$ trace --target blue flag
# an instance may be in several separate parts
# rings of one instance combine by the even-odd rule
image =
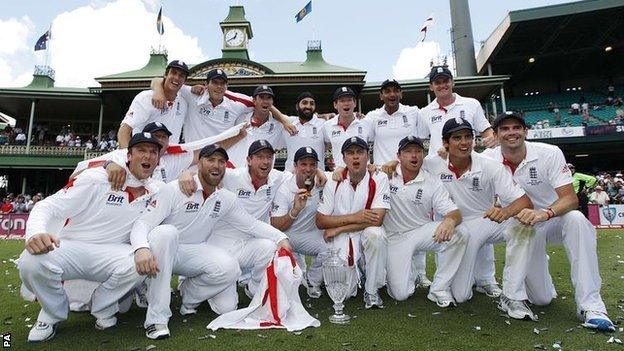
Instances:
[[[305,16],[311,12],[312,12],[312,1],[308,2],[304,8],[299,11],[295,17],[297,23],[301,21]]]
[[[45,32],[37,41],[34,48],[34,51],[45,50],[47,49],[47,43],[51,36],[51,31],[49,30]]]
[[[164,33],[164,25],[162,19],[162,7],[161,5],[157,18],[157,30],[160,35],[163,35]]]

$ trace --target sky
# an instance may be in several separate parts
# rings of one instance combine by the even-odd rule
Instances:
[[[430,60],[438,61],[446,55],[453,66],[449,30],[451,25],[449,1],[395,0],[378,1],[362,0],[312,0],[312,12],[299,23],[295,23],[295,15],[309,0],[177,0],[65,0],[61,1],[1,0],[0,5],[0,87],[26,86],[31,80],[34,66],[48,63],[56,72],[56,86],[73,87],[94,87],[99,85],[93,78],[141,68],[147,63],[150,50],[162,44],[167,48],[169,60],[178,59],[195,64],[221,56],[222,33],[218,23],[226,17],[230,5],[243,5],[254,35],[249,44],[249,52],[252,60],[259,62],[288,61],[304,61],[307,41],[312,39],[321,40],[325,60],[333,64],[367,71],[366,81],[373,82],[388,78],[403,79],[421,79],[428,73]],[[476,52],[509,11],[568,2],[563,0],[509,0],[503,1],[469,0]],[[51,25],[53,38],[48,51],[33,51],[34,43]],[[156,29],[156,15],[162,4],[164,18],[165,34],[160,40]],[[423,43],[420,29],[423,23],[432,14],[435,20]]]

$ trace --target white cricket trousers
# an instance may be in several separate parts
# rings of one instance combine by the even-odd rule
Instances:
[[[266,269],[275,254],[277,247],[276,243],[268,239],[260,238],[255,238],[233,239],[229,237],[221,236],[215,233],[209,239],[208,244],[224,250],[226,254],[238,261],[239,266],[243,276],[248,275],[250,279],[245,279],[241,283],[246,283],[249,291],[254,295],[266,273]],[[233,294],[237,296],[237,293],[234,289]]]
[[[389,295],[396,300],[401,301],[405,300],[413,294],[415,289],[414,280],[414,275],[418,273],[411,264],[411,259],[415,252],[437,251],[437,267],[429,292],[451,294],[451,284],[462,260],[467,244],[467,240],[460,227],[457,228],[451,241],[444,243],[436,243],[433,239],[433,235],[440,222],[431,222],[410,231],[388,235],[387,255],[387,287]]]
[[[459,268],[451,285],[454,298],[459,303],[469,300],[472,296],[472,287],[475,280],[474,276],[478,257],[485,244],[491,244],[506,241],[506,252],[505,265],[503,273],[503,294],[507,297],[514,300],[526,300],[527,296],[524,281],[526,277],[531,248],[534,236],[530,227],[523,226],[516,219],[511,218],[500,224],[485,218],[475,218],[463,222],[459,227],[462,233],[466,233],[467,247]]]
[[[307,278],[310,285],[319,287],[323,282],[322,264],[329,255],[329,249],[331,246],[324,240],[322,231],[318,230],[313,230],[313,231],[294,233],[287,233],[289,240],[294,252],[297,254],[311,256],[312,260],[311,266],[307,270]]]
[[[35,294],[42,308],[37,320],[50,324],[54,324],[67,319],[69,308],[68,298],[62,284],[63,280],[82,279],[101,282],[92,295],[91,314],[98,319],[105,319],[114,316],[119,310],[118,301],[144,279],[136,272],[132,247],[128,244],[97,244],[63,239],[59,247],[48,253],[34,256],[25,250],[20,256],[19,265],[20,278],[27,288]]]
[[[368,227],[359,232],[341,234],[333,238],[330,244],[335,248],[340,249],[340,257],[348,262],[349,246],[349,239],[351,239],[351,246],[353,249],[353,254],[354,264],[358,267],[355,270],[350,288],[351,296],[357,295],[357,289],[360,271],[365,277],[364,290],[370,294],[376,294],[380,288],[385,286],[387,253],[387,239],[384,227]]]
[[[144,327],[154,324],[167,324],[172,314],[170,309],[171,293],[171,278],[174,273],[186,277],[180,288],[182,303],[194,308],[207,299],[212,309],[217,315],[235,310],[237,306],[236,281],[240,275],[239,263],[223,250],[205,243],[191,244],[178,244],[178,230],[174,226],[165,224],[155,227],[148,235],[148,240],[152,253],[156,259],[160,272],[154,277],[147,278],[148,294],[148,305]]]
[[[537,305],[545,305],[550,303],[552,299],[556,297],[556,293],[548,267],[548,259],[546,255],[546,243],[554,243],[563,244],[570,263],[571,278],[575,293],[575,299],[578,312],[590,310],[599,312],[608,313],[600,294],[601,284],[597,253],[596,230],[580,211],[575,210],[536,225],[536,236],[532,250],[526,281],[528,300]]]

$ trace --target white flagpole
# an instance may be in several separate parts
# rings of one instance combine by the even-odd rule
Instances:
[[[161,7],[159,12],[161,16],[160,18],[161,22],[161,26],[164,30],[163,8],[163,4],[161,0]],[[161,53],[162,51],[162,36],[164,35],[159,32],[159,39],[158,52]]]
[[[48,32],[49,34],[47,39],[46,46],[45,61],[45,65],[43,66],[47,67],[48,65],[49,58],[49,54],[51,50],[52,34],[52,24],[54,23],[51,23]]]
[[[309,15],[313,17],[311,18],[312,26],[312,40],[315,41],[316,39],[316,33],[315,35],[316,29],[316,23],[315,16],[313,15]],[[317,4],[319,0],[316,0],[316,2]],[[312,12],[314,12],[314,9],[312,9]],[[312,6],[314,6],[313,4]]]

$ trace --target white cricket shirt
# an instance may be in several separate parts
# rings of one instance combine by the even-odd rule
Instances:
[[[355,190],[351,184],[348,172],[345,172],[344,180],[338,183],[332,179],[328,179],[323,191],[323,197],[318,207],[317,211],[322,214],[327,215],[340,215],[353,214],[365,208],[371,189],[370,174],[368,171],[363,179],[356,185]],[[374,184],[374,194],[372,197],[371,209],[390,209],[390,200],[388,176],[384,173],[380,172],[372,175],[372,180]]]
[[[372,130],[373,132],[371,137],[374,141],[373,148],[373,158],[374,164],[381,165],[397,158],[398,145],[400,140],[410,135],[419,137],[417,126],[419,122],[419,110],[417,106],[410,106],[399,104],[399,109],[390,116],[384,107],[379,108],[368,113],[365,118],[372,120]]]
[[[318,168],[324,171],[325,167],[324,161],[325,155],[324,125],[326,121],[314,115],[310,121],[302,124],[299,117],[289,117],[289,121],[298,129],[298,134],[292,135],[285,131],[283,133],[287,150],[287,159],[285,165],[286,170],[292,169],[294,166],[294,156],[297,150],[302,147],[310,147],[314,149],[319,156]]]
[[[155,122],[162,122],[172,134],[170,137],[170,142],[175,144],[179,143],[182,129],[187,115],[188,105],[186,100],[182,98],[180,91],[176,96],[175,100],[168,105],[163,111],[152,106],[153,90],[145,90],[136,95],[131,104],[122,122],[133,128],[132,135],[141,132],[148,123]]]
[[[371,141],[372,131],[372,122],[367,119],[357,119],[356,117],[346,129],[342,125],[338,124],[339,117],[337,114],[336,116],[324,123],[324,141],[331,144],[332,150],[332,154],[334,161],[336,167],[345,167],[345,165],[341,151],[341,148],[345,140],[354,136],[360,137],[366,141]]]
[[[320,200],[323,195],[323,189],[315,187],[310,191],[311,195],[307,200],[306,204],[292,224],[285,233],[290,236],[293,233],[299,233],[321,231],[316,227],[315,220],[316,213]],[[273,206],[271,213],[271,217],[279,217],[287,215],[292,208],[295,196],[299,189],[296,182],[296,177],[293,175],[279,187]]]

